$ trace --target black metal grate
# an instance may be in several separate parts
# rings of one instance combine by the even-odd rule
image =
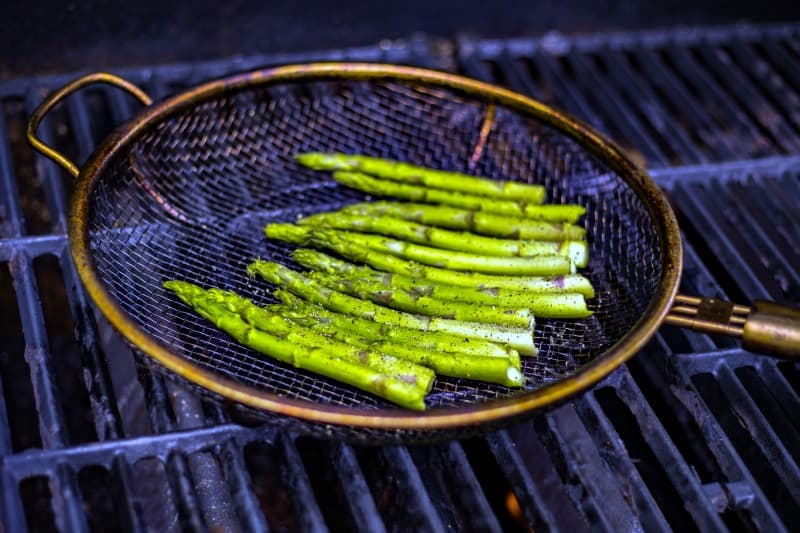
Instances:
[[[0,524],[8,531],[116,529],[169,531],[181,528],[262,531],[270,529],[445,530],[712,530],[729,529],[790,530],[800,508],[800,366],[749,355],[730,342],[664,327],[643,353],[588,394],[545,415],[484,438],[427,446],[366,448],[295,437],[276,428],[249,428],[231,422],[229,412],[133,366],[131,354],[95,313],[77,281],[67,251],[63,225],[70,183],[51,163],[33,157],[22,136],[25,119],[44,93],[68,77],[6,81],[0,85],[0,374]],[[419,42],[389,50],[365,49],[317,55],[313,59],[383,60],[452,69],[507,85],[572,111],[612,135],[647,162],[674,202],[687,240],[683,292],[749,300],[760,297],[800,303],[800,166],[798,108],[800,100],[800,26],[783,26],[566,38],[554,35],[536,40],[459,42],[456,48]],[[77,95],[43,127],[44,135],[81,161],[110,126],[131,115],[136,105],[116,92],[100,90]],[[312,58],[286,56],[121,72],[158,97],[230,71]]]

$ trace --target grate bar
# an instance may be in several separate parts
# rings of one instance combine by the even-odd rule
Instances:
[[[765,132],[769,134],[773,142],[788,152],[796,152],[799,148],[795,133],[783,119],[781,113],[776,110],[763,97],[757,88],[753,85],[724,51],[718,48],[699,47],[698,50],[707,66],[718,75],[727,88],[735,88],[733,93],[739,104],[738,108],[743,113],[745,109],[751,110],[753,118]]]
[[[650,354],[662,368],[674,368],[673,379],[678,383],[670,388],[672,397],[683,406],[692,418],[693,424],[692,431],[699,431],[721,470],[729,482],[739,482],[746,483],[754,493],[755,497],[749,508],[752,519],[766,531],[787,531],[773,507],[762,491],[729,438],[715,417],[711,415],[711,411],[690,378],[695,372],[689,371],[683,363],[696,359],[696,355],[677,357],[672,353],[662,335],[656,335],[656,341],[661,347]],[[716,355],[715,360],[718,365],[721,356]]]
[[[6,119],[5,114],[0,106],[0,205],[2,209],[0,221],[0,235],[17,237],[24,233],[24,218],[15,176],[6,127]]]
[[[220,449],[220,461],[224,475],[227,480],[232,502],[243,531],[258,533],[267,533],[269,528],[263,515],[260,510],[258,501],[252,489],[252,479],[246,468],[243,449],[236,443],[234,439],[230,439],[223,444]]]
[[[682,109],[687,112],[680,117],[689,123],[695,133],[716,157],[726,159],[734,158],[737,153],[737,148],[727,135],[720,135],[718,129],[714,124],[712,119],[701,105],[692,97],[678,77],[668,71],[658,56],[653,50],[646,48],[640,48],[634,52],[639,64],[647,75],[648,82],[661,89],[661,93],[678,109]]]
[[[786,379],[783,373],[779,370],[777,361],[771,358],[763,357],[756,366],[760,376],[764,381],[770,393],[776,397],[776,402],[786,413],[790,413],[794,416],[800,412],[800,397]]]
[[[751,147],[748,151],[754,156],[763,155],[769,148],[769,143],[760,133],[757,128],[740,108],[714,79],[710,75],[685,49],[670,45],[665,51],[666,56],[670,58],[676,70],[686,82],[694,87],[696,93],[705,101],[705,105],[716,113],[718,122],[725,128],[725,119],[733,121],[733,132],[735,136],[747,139],[747,145]],[[718,114],[720,110],[725,112],[724,118]]]
[[[728,399],[732,408],[743,422],[743,426],[773,467],[774,471],[783,482],[788,492],[795,501],[800,503],[800,469],[793,460],[783,444],[769,425],[738,378],[728,365],[722,364],[717,369],[715,376]]]
[[[794,281],[795,294],[800,294],[797,288],[800,284],[800,271],[796,270],[800,262],[800,251],[793,241],[795,237],[800,237],[796,221],[792,221],[788,215],[793,211],[776,209],[775,204],[767,197],[763,188],[755,186],[750,182],[746,184],[738,183],[731,183],[728,188],[730,196],[734,198],[739,206],[743,216],[758,235],[764,246],[769,248],[772,252],[769,256],[775,258],[782,264],[781,275]]]
[[[569,493],[578,507],[584,512],[590,524],[596,524],[599,529],[607,531],[618,531],[636,529],[640,527],[630,507],[623,497],[615,483],[611,473],[604,464],[586,429],[581,422],[574,405],[568,404],[545,415],[545,421],[540,433],[552,456],[560,458],[561,466],[565,471],[563,478],[577,481],[583,489],[579,493]]]
[[[679,211],[685,214],[703,237],[705,243],[718,259],[720,264],[725,266],[747,296],[751,298],[764,297],[778,297],[780,292],[776,285],[764,268],[758,261],[749,262],[740,251],[747,248],[741,241],[736,229],[727,227],[727,223],[719,217],[717,210],[706,204],[701,200],[698,187],[694,185],[684,186],[676,184],[673,190],[673,195],[678,202]]]
[[[86,514],[83,510],[79,487],[77,483],[77,476],[70,466],[62,464],[57,467],[54,478],[50,479],[52,495],[52,507],[55,517],[56,524],[60,530],[79,533],[89,531]]]
[[[738,194],[734,194],[732,190],[737,184],[733,184],[729,187],[724,187],[718,182],[711,182],[711,191],[716,203],[721,201],[737,211],[736,220],[745,222],[738,224],[742,227],[740,233],[750,244],[749,249],[758,250],[761,256],[769,258],[769,270],[773,273],[773,277],[780,277],[783,281],[782,291],[800,295],[800,272],[794,268],[798,263],[793,262],[788,256],[788,252],[792,249],[791,244],[787,247],[779,247],[776,239],[779,235],[772,236],[777,233],[774,221],[765,219],[769,216],[770,210],[762,211],[763,205],[755,205],[753,197],[758,194],[755,190],[750,193],[751,186],[746,188],[740,185],[737,189]]]
[[[421,478],[419,470],[415,466],[407,448],[403,446],[388,446],[381,449],[386,460],[389,468],[393,470],[402,487],[406,494],[406,501],[409,507],[408,512],[413,515],[417,522],[417,531],[443,532],[444,528]]]
[[[296,513],[300,529],[304,531],[322,532],[328,530],[324,518],[315,498],[312,487],[298,450],[292,437],[284,434],[279,437],[278,441],[284,457],[286,485],[291,491],[292,502]]]
[[[759,43],[765,52],[766,56],[775,67],[781,66],[780,74],[792,85],[795,90],[800,91],[800,60],[795,56],[787,52],[780,42],[775,39],[770,38],[764,40]]]
[[[477,531],[494,532],[499,532],[503,531],[492,508],[487,500],[482,487],[469,463],[467,456],[461,444],[456,440],[441,446],[439,451],[444,454],[453,483],[458,492],[457,497],[464,502],[464,507],[474,513],[471,524]]]
[[[534,480],[508,431],[501,430],[487,436],[486,439],[493,454],[504,475],[509,481],[531,527],[537,531],[553,531],[558,529],[558,521],[551,511],[544,495]]]
[[[11,472],[4,468],[0,468],[0,481],[2,488],[0,491],[0,498],[2,502],[0,509],[0,516],[5,531],[26,531],[25,518],[25,514],[20,491],[19,481]]]
[[[36,172],[40,179],[51,220],[52,231],[56,233],[66,232],[67,195],[64,186],[64,175],[68,180],[73,178],[62,172],[56,164],[37,153],[35,157],[36,165]],[[31,91],[26,94],[25,103],[27,116],[31,116],[37,105],[43,98],[42,94]],[[54,140],[52,126],[46,122],[39,127],[39,135],[42,141],[52,146]]]
[[[348,496],[347,500],[348,508],[357,528],[361,531],[380,533],[386,530],[353,449],[351,445],[341,442],[336,442],[330,445],[329,451],[333,465],[344,492]]]
[[[126,461],[124,457],[115,457],[112,462],[111,471],[113,478],[118,481],[114,484],[113,492],[115,504],[115,509],[120,510],[121,509],[124,514],[128,530],[136,532],[142,532],[146,531],[146,525],[143,517],[143,513],[139,499],[134,488],[133,476],[130,464]]]
[[[505,47],[498,57],[498,65],[506,79],[509,86],[514,90],[531,96],[537,100],[544,101],[545,97],[543,93],[534,82],[527,69],[521,67],[511,54]]]
[[[699,481],[678,451],[628,371],[621,374],[617,393],[619,398],[627,405],[638,424],[643,437],[660,463],[676,490],[678,490],[684,502],[684,506],[700,529],[706,531],[719,531],[725,528],[722,521],[714,511]]]
[[[19,313],[26,345],[25,358],[29,367],[39,419],[40,434],[44,448],[63,448],[67,442],[66,425],[59,398],[44,322],[44,318],[32,263],[22,250],[10,261],[14,287],[18,299]]]
[[[48,449],[44,450],[34,449],[6,457],[2,467],[12,473],[19,479],[40,475],[45,475],[50,471],[51,465],[61,458],[68,460],[70,465],[78,469],[88,466],[99,465],[110,468],[116,458],[122,457],[132,464],[143,458],[153,457],[165,462],[172,453],[190,454],[211,449],[219,442],[235,438],[239,442],[251,442],[262,435],[256,430],[252,430],[234,424],[180,431],[164,432],[157,435],[150,435],[113,441],[96,442],[72,446],[64,450]]]
[[[604,119],[597,114],[581,92],[576,89],[574,85],[565,80],[565,76],[556,62],[552,57],[545,55],[537,55],[532,59],[542,74],[554,88],[554,92],[560,95],[564,103],[565,107],[586,120],[596,128],[604,132],[608,133],[612,132]]]
[[[575,402],[576,410],[589,431],[594,434],[602,459],[616,475],[622,487],[638,511],[637,517],[641,524],[644,531],[653,532],[662,531],[667,532],[672,530],[669,525],[633,463],[624,446],[618,433],[602,410],[593,394],[588,393]]]
[[[688,137],[683,129],[676,125],[673,114],[666,108],[647,83],[638,74],[634,72],[625,59],[607,49],[602,55],[609,70],[608,80],[615,84],[618,91],[627,96],[630,102],[635,102],[650,126],[659,134],[661,138],[684,162],[695,164],[709,162],[707,158]]]
[[[730,46],[730,53],[741,71],[745,71],[745,65],[751,65],[750,76],[776,107],[779,114],[785,116],[793,125],[787,124],[787,128],[793,128],[792,139],[798,139],[797,129],[800,124],[800,98],[796,92],[787,86],[781,75],[769,62],[762,58],[757,56],[752,47],[740,41],[733,41]]]
[[[84,91],[78,91],[70,96],[65,102],[70,125],[75,143],[78,149],[78,158],[80,162],[85,161],[91,154],[95,146],[95,142],[92,133],[85,95]]]
[[[201,503],[196,490],[196,484],[193,480],[186,456],[178,452],[169,453],[165,467],[168,482],[174,495],[176,495],[178,515],[178,520],[183,529],[195,531],[204,531],[208,528],[201,510]]]
[[[59,255],[65,248],[67,243],[67,236],[64,234],[49,234],[47,235],[23,236],[0,239],[0,261],[9,261],[18,250],[23,249],[27,252],[28,256],[32,258],[47,254]]]
[[[592,94],[596,97],[600,106],[618,118],[617,122],[626,133],[626,137],[630,141],[635,139],[634,145],[643,151],[647,159],[652,163],[663,166],[669,163],[669,159],[638,118],[633,115],[629,106],[619,98],[615,91],[609,89],[608,85],[590,64],[586,57],[573,53],[568,56],[569,61],[576,73],[576,78],[593,84]]]

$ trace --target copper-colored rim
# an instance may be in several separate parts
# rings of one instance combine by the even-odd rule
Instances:
[[[621,149],[590,127],[527,97],[492,85],[455,75],[422,69],[390,65],[349,63],[315,63],[287,66],[250,72],[204,84],[147,108],[107,138],[80,173],[71,202],[68,232],[73,258],[80,276],[92,298],[107,318],[133,345],[168,369],[219,395],[254,408],[313,422],[379,429],[432,430],[472,425],[515,417],[555,403],[584,390],[601,380],[637,352],[652,336],[665,318],[677,290],[682,264],[682,248],[677,221],[663,194],[654,182],[625,156]],[[159,120],[212,96],[247,86],[274,84],[291,81],[334,79],[388,79],[428,83],[482,97],[526,115],[535,117],[568,133],[627,180],[651,212],[665,255],[663,262],[664,273],[649,305],[636,326],[604,354],[572,375],[528,393],[465,407],[432,409],[421,413],[397,409],[373,411],[321,404],[278,396],[217,375],[172,353],[138,325],[109,294],[98,276],[90,249],[87,220],[89,197],[96,181],[117,152],[124,149]]]

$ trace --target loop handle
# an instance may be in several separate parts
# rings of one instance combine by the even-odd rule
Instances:
[[[96,83],[105,83],[123,89],[135,97],[147,107],[152,103],[152,99],[138,87],[124,79],[110,73],[98,72],[85,75],[72,81],[50,94],[45,99],[36,109],[29,120],[26,132],[27,139],[34,149],[58,164],[76,178],[80,172],[78,166],[55,149],[45,143],[37,137],[37,131],[41,122],[49,111],[62,100],[74,92],[88,85]]]

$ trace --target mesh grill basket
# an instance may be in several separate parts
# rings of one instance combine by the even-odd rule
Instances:
[[[498,104],[480,159],[469,167],[489,105],[487,99],[422,81],[320,79],[276,85],[247,85],[216,94],[159,120],[137,139],[114,154],[95,181],[86,212],[88,241],[100,282],[125,313],[168,350],[209,371],[255,389],[290,398],[367,410],[391,408],[386,402],[352,388],[279,363],[237,344],[162,288],[162,282],[174,278],[235,291],[262,304],[273,302],[268,284],[248,277],[244,267],[257,256],[299,269],[290,258],[291,246],[266,239],[262,228],[270,222],[295,220],[298,216],[333,210],[370,198],[333,182],[329,173],[307,170],[292,159],[295,153],[313,151],[358,153],[395,159],[426,166],[546,185],[549,202],[583,204],[591,258],[586,273],[598,292],[589,305],[595,314],[587,320],[537,320],[534,333],[539,355],[521,362],[527,383],[523,390],[461,379],[439,377],[427,401],[430,408],[464,405],[524,393],[573,374],[604,353],[634,327],[649,306],[663,277],[664,248],[646,201],[619,175],[570,135],[534,117]]]

